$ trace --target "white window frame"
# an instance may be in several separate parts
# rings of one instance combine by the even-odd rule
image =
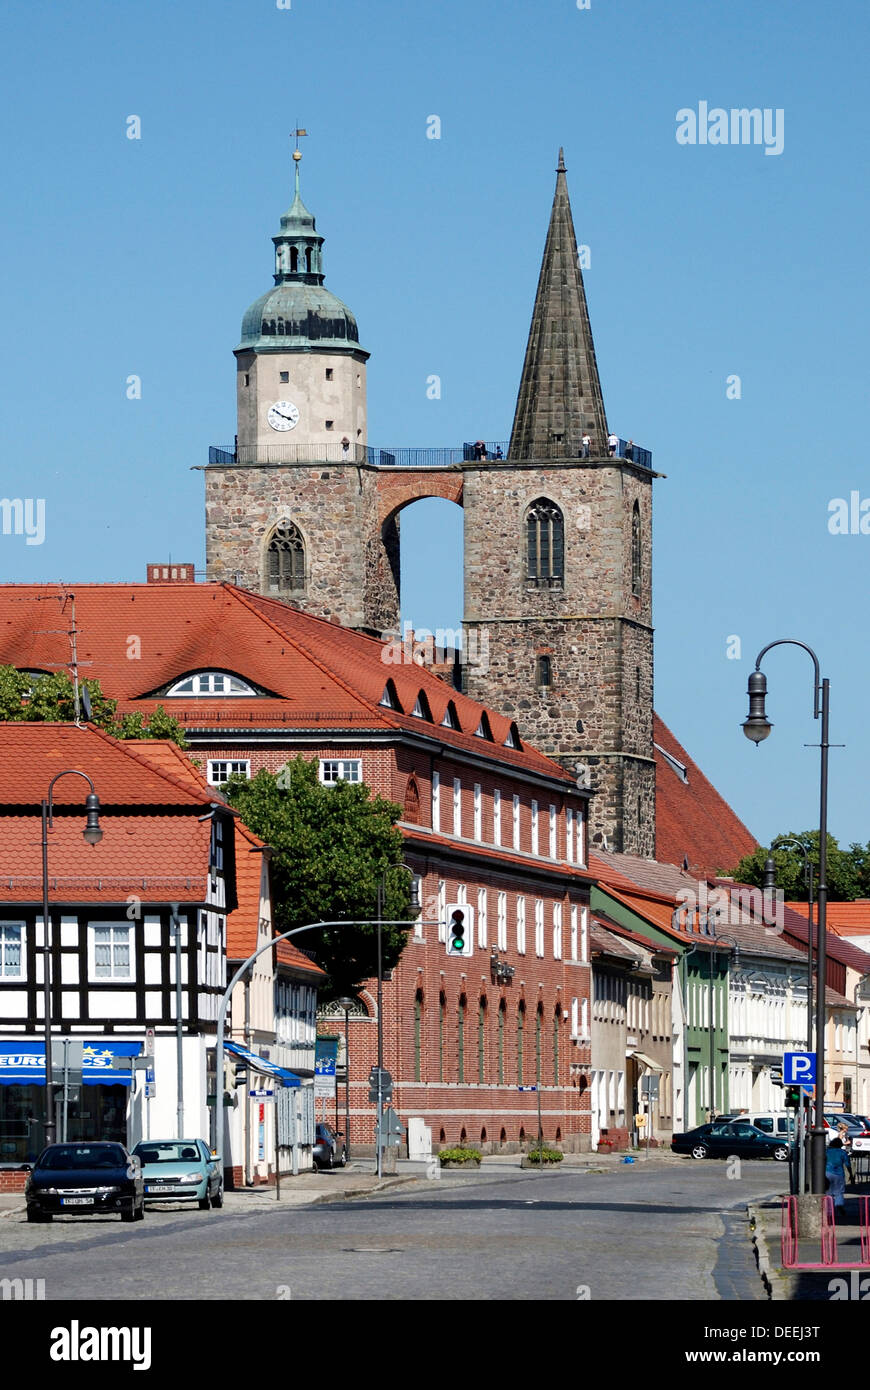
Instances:
[[[531,804],[531,852],[535,855],[539,855],[539,825],[538,804],[537,800],[532,799]]]
[[[589,1032],[588,1016],[589,1008],[589,1000],[585,996],[581,1001],[581,1020],[580,1025],[582,1037],[589,1037]]]
[[[535,899],[535,952],[537,957],[543,958],[545,953],[544,938],[544,901],[541,899]]]
[[[520,850],[521,844],[520,795],[515,793],[512,802],[512,842],[514,850]]]
[[[88,979],[90,984],[117,983],[132,985],[136,980],[135,942],[133,924],[128,921],[95,921],[88,923]],[[111,931],[110,944],[111,963],[109,974],[98,975],[96,961],[97,931]],[[125,974],[116,973],[114,959],[115,948],[122,943],[114,938],[116,933],[125,935],[129,956],[129,972]]]
[[[477,904],[478,918],[478,944],[481,949],[486,948],[488,943],[487,932],[488,893],[484,886],[478,889],[478,900]]]
[[[257,691],[245,681],[229,672],[214,670],[193,673],[180,679],[165,693],[168,698],[197,698],[205,696],[214,696],[238,698],[257,698]],[[235,682],[240,689],[215,689],[219,681],[223,683]],[[179,689],[189,682],[193,685],[191,690]]]
[[[431,790],[432,802],[432,827],[434,832],[440,832],[441,827],[440,806],[440,792],[441,788],[439,771],[435,770],[432,775],[432,786]]]
[[[249,779],[251,775],[250,768],[250,759],[209,759],[207,763],[207,782],[213,786],[222,786],[231,776],[239,773]],[[216,768],[227,768],[231,769],[224,775],[217,775]]]
[[[474,809],[473,813],[474,833],[474,839],[479,842],[482,838],[482,788],[480,783],[474,783]]]
[[[7,919],[0,922],[0,981],[14,981],[18,983],[26,983],[26,924],[23,920]],[[7,954],[12,943],[6,941],[6,933],[17,930],[19,935],[17,947],[19,955],[19,961],[18,970],[14,972],[8,969]]]
[[[572,1038],[577,1038],[579,1035],[579,1001],[577,997],[573,997],[571,1001],[570,1010],[570,1029]]]
[[[557,858],[557,810],[555,804],[550,804],[549,809],[549,857],[554,860]]]
[[[319,782],[325,786],[333,786],[342,781],[347,781],[355,785],[362,783],[362,758],[319,758]],[[327,776],[327,768],[337,767],[341,770],[337,776]]]
[[[438,885],[438,939],[442,942],[446,942],[446,917],[447,889],[446,880],[439,878]]]
[[[516,947],[518,954],[525,954],[526,947],[525,930],[525,897],[518,896],[516,902]],[[506,907],[507,903],[507,894],[500,895],[500,911],[501,909],[501,898],[504,897],[505,905],[505,946],[501,949],[507,949],[506,939],[507,933],[506,921],[507,917]]]
[[[575,813],[576,851],[576,861],[581,867],[585,867],[587,862],[586,841],[586,812],[578,809]]]
[[[588,908],[583,904],[580,909],[580,961],[585,964],[589,962],[589,938],[588,915]]]
[[[461,800],[462,786],[460,777],[453,777],[453,832],[454,836],[461,837],[462,831],[462,807]]]
[[[492,793],[493,801],[493,841],[495,845],[501,846],[501,789],[495,788]]]
[[[566,860],[570,863],[574,863],[574,811],[569,806],[566,810]]]
[[[554,959],[559,960],[562,958],[562,932],[563,928],[562,915],[562,904],[554,901],[552,910],[553,914],[553,953]]]
[[[575,962],[578,958],[578,907],[576,903],[571,903],[570,908],[570,959]]]
[[[415,873],[412,880],[413,884],[413,892],[417,902],[423,905],[423,879],[422,875]],[[414,923],[413,934],[416,939],[423,939],[423,919],[425,914],[421,906],[421,911]]]

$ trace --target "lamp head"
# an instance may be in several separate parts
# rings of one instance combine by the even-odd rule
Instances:
[[[748,683],[749,705],[749,714],[742,726],[746,737],[757,744],[767,738],[773,726],[766,716],[765,704],[767,689],[766,675],[759,670],[755,670],[750,674]]]
[[[776,884],[776,867],[772,857],[769,853],[764,866],[762,885],[764,892],[771,892],[775,890]]]
[[[99,816],[100,802],[96,793],[90,792],[86,798],[85,804],[87,813],[86,826],[83,832],[85,841],[95,847],[103,838],[103,832],[99,824]]]

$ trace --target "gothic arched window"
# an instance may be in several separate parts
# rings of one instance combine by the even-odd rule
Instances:
[[[526,519],[527,559],[527,581],[539,587],[560,587],[564,579],[564,522],[561,510],[552,502],[544,498],[539,498],[529,506]]]
[[[641,524],[639,503],[635,501],[632,513],[631,548],[631,573],[632,593],[639,596],[641,592],[642,576],[641,551]]]
[[[276,526],[270,537],[267,549],[267,587],[269,593],[299,592],[305,588],[305,548],[303,538],[297,527],[291,521],[283,521]]]
[[[291,273],[298,273],[298,250],[295,246],[290,249],[290,267]]]

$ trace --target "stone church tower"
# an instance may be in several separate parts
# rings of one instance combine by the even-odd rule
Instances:
[[[613,849],[653,857],[655,841],[655,788],[652,732],[653,700],[653,632],[651,622],[651,468],[608,452],[608,432],[562,156],[560,149],[555,192],[509,448],[505,460],[465,466],[463,496],[465,516],[465,627],[471,650],[482,650],[482,630],[488,635],[489,664],[464,667],[467,692],[515,717],[522,734],[593,786],[591,841]]]
[[[653,642],[651,619],[651,466],[644,450],[609,449],[607,426],[561,151],[555,193],[509,447],[505,459],[468,459],[469,450],[407,451],[407,458],[366,445],[365,362],[354,315],[323,285],[322,242],[312,216],[301,202],[297,158],[295,199],[276,236],[275,286],[247,309],[237,355],[238,439],[232,448],[212,448],[206,473],[207,577],[239,582],[351,627],[382,635],[399,631],[399,515],[404,506],[427,495],[448,498],[464,506],[465,649],[489,656],[462,669],[467,693],[513,716],[523,735],[593,787],[591,843],[652,857],[655,843],[655,773],[652,738]]]

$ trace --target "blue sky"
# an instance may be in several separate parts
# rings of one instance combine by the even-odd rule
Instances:
[[[832,753],[831,830],[845,841],[869,839],[865,697],[870,651],[865,625],[869,536],[828,534],[829,499],[870,494],[865,422],[868,368],[866,4],[841,0],[835,18],[816,3],[593,0],[585,11],[572,0],[441,0],[437,3],[241,0],[66,3],[6,0],[0,58],[3,174],[0,495],[46,498],[45,544],[0,535],[0,579],[143,579],[147,560],[204,558],[201,465],[208,445],[234,436],[234,349],[244,308],[271,284],[271,237],[290,196],[289,129],[307,126],[302,189],[324,235],[327,283],[356,313],[369,360],[369,439],[376,444],[438,445],[509,434],[560,146],[564,145],[578,239],[592,248],[586,284],[609,421],[651,449],[664,478],[655,484],[656,707],[758,837],[815,824],[818,806],[818,726],[812,719],[812,664],[793,648],[767,657],[773,736],[757,751],[742,737],[746,678],[761,645],[785,635],[814,645],[832,682]],[[404,512],[406,614],[416,625],[457,626],[461,612],[459,511],[433,502]],[[761,146],[678,145],[675,112],[699,104],[784,110],[784,152],[769,157]],[[128,375],[142,377],[142,400],[125,399]],[[142,140],[125,138],[128,115],[141,117]],[[442,377],[442,399],[426,399],[426,378]],[[441,118],[442,139],[426,139],[427,116]],[[726,399],[728,375],[740,375],[742,398]],[[742,660],[727,659],[730,636],[741,638]],[[442,580],[455,556],[456,583]]]

